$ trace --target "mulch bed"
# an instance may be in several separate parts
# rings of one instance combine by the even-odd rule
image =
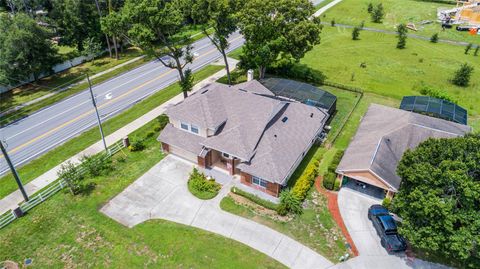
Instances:
[[[358,256],[359,254],[357,249],[344,223],[339,210],[337,199],[337,192],[328,191],[322,186],[323,176],[318,176],[315,181],[315,187],[318,192],[325,195],[327,198],[327,205],[329,210],[333,217],[333,218],[340,228],[350,246],[354,256]]]

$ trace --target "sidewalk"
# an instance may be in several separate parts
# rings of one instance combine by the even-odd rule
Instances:
[[[110,146],[157,117],[162,114],[169,105],[178,103],[179,101],[183,100],[183,92],[130,123],[111,134],[105,138],[108,147]],[[24,186],[26,191],[30,196],[36,192],[42,189],[57,179],[57,171],[60,169],[61,165],[69,161],[75,163],[79,163],[80,158],[85,155],[90,155],[98,153],[104,150],[102,141],[99,141],[82,151],[33,180]],[[17,207],[24,200],[19,190],[17,190],[0,200],[0,214],[2,214]],[[223,69],[195,85],[191,93],[190,94],[208,85],[226,75],[226,71]],[[238,61],[234,59],[229,58],[229,64],[232,71],[234,70]]]
[[[69,89],[80,84],[88,82],[85,78],[80,81],[76,82],[47,94],[19,105],[0,112],[0,117],[11,113],[19,110],[24,107],[37,103],[52,96]],[[129,64],[137,61],[145,57],[145,55],[142,55],[120,64],[91,76],[90,79],[92,80],[103,75],[111,72],[117,69]]]
[[[336,0],[332,2],[321,8],[314,13],[314,16],[317,17],[324,13],[325,12],[329,9],[342,1],[343,0]]]

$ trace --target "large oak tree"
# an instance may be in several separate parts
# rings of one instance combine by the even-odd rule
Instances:
[[[190,36],[181,33],[185,22],[184,15],[181,8],[181,0],[127,0],[124,7],[121,10],[122,15],[125,19],[128,28],[127,35],[131,42],[139,47],[148,54],[153,56],[166,67],[177,70],[180,78],[179,82],[185,98],[188,96],[188,91],[192,89],[193,76],[191,70],[186,67],[193,59],[191,40]],[[169,56],[169,59],[165,59],[163,55]]]
[[[267,67],[282,58],[290,58],[298,61],[300,59],[320,41],[320,37],[321,27],[319,19],[312,17],[315,10],[312,4],[309,0],[282,0],[276,1],[254,0],[248,0],[238,14],[239,27],[246,40],[242,62],[244,66],[250,68],[254,67],[258,68],[260,78],[264,77]]]
[[[480,263],[480,134],[450,139],[430,139],[419,145],[416,149],[407,151],[398,165],[398,174],[402,179],[399,193],[393,198],[393,209],[404,219],[399,231],[409,240],[413,246],[424,250],[434,251],[450,259],[459,260],[468,265],[474,260]]]

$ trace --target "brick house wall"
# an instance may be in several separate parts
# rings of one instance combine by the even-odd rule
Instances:
[[[249,173],[241,172],[240,175],[241,179],[241,183],[250,187],[253,188],[260,190],[266,193],[275,197],[278,197],[282,186],[276,183],[268,182],[267,184],[267,188],[262,188],[253,184],[252,183],[252,177]]]

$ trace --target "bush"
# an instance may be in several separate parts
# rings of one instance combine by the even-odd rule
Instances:
[[[391,198],[387,197],[385,197],[382,202],[382,206],[383,206],[388,209],[390,209],[391,203]]]
[[[408,31],[406,25],[402,23],[403,24],[398,25],[397,30],[398,38],[398,42],[396,47],[399,49],[403,49],[406,47],[407,31]]]
[[[214,198],[218,193],[222,186],[213,179],[207,179],[205,175],[199,172],[197,168],[194,168],[189,178],[188,183],[188,188],[191,193],[198,198],[205,200]]]
[[[169,123],[169,119],[167,115],[166,114],[162,114],[156,118],[159,123],[160,126],[159,127],[158,131],[159,131],[163,130],[168,123]],[[155,128],[157,129],[158,127]],[[156,131],[158,130],[154,130]]]
[[[452,81],[452,83],[458,86],[464,87],[468,86],[470,79],[471,75],[473,72],[474,68],[466,63],[465,62],[455,73],[455,75]]]
[[[323,181],[323,185],[326,189],[331,190],[333,190],[336,178],[336,174],[329,171],[324,175]]]
[[[142,140],[137,140],[133,142],[129,145],[128,149],[133,152],[138,151],[144,150],[145,146]]]
[[[471,49],[473,45],[472,43],[469,43],[465,48],[464,54],[468,54]]]
[[[283,190],[280,194],[280,205],[278,208],[277,213],[280,215],[285,215],[289,212],[296,214],[301,214],[302,212],[301,201],[293,192],[288,189],[287,190]]]
[[[339,191],[342,181],[339,179],[335,178],[334,183],[334,185],[333,190],[335,191]]]
[[[431,42],[434,43],[438,43],[439,36],[438,38],[438,33],[436,33],[432,35],[430,39]]]
[[[336,173],[336,169],[341,160],[343,156],[344,152],[343,150],[338,150],[335,154],[331,162],[328,167],[328,171],[334,173]]]
[[[323,85],[326,79],[326,77],[321,71],[315,70],[304,64],[300,64],[293,61],[289,59],[284,59],[277,62],[271,66],[267,69],[270,74],[276,75],[309,83]]]
[[[108,174],[112,169],[112,163],[111,158],[107,157],[104,153],[99,155],[87,156],[83,156],[81,159],[81,164],[79,165],[85,169],[85,175],[88,177],[94,177],[99,176],[103,174]]]
[[[61,165],[60,169],[57,173],[57,175],[60,179],[64,179],[66,181],[67,185],[69,188],[71,193],[74,195],[81,193],[83,186],[82,181],[84,178],[83,174],[79,172],[79,167],[74,165],[71,161],[69,161],[64,164]]]
[[[360,33],[360,29],[362,28],[358,27],[354,27],[352,31],[352,40],[359,40]]]
[[[382,23],[385,14],[384,10],[383,5],[384,4],[380,3],[371,11],[371,18],[372,22],[377,23]]]
[[[232,186],[231,191],[232,192],[243,197],[244,197],[257,204],[268,209],[278,211],[278,209],[279,205],[276,204],[267,200],[265,200],[259,197],[258,196],[242,190],[238,188]]]
[[[435,89],[430,86],[429,86],[422,82],[419,86],[414,87],[414,91],[415,90],[419,91],[422,95],[428,96],[445,100],[454,103],[458,103],[450,97],[447,93],[440,90]]]
[[[300,200],[298,201],[303,201],[306,197],[309,190],[313,184],[317,175],[318,175],[318,171],[317,166],[318,168],[319,163],[318,161],[314,161],[314,162],[308,165],[305,170],[302,174],[297,180],[294,185],[291,192]]]

